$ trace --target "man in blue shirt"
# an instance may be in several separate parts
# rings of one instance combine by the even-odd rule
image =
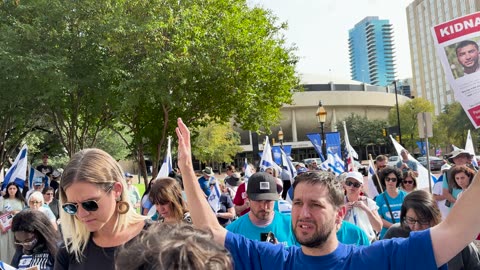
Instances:
[[[409,156],[409,154],[408,150],[404,149],[402,149],[400,153],[401,157],[401,158],[396,165],[396,167],[402,171],[402,173],[405,173],[409,171],[410,170],[414,171],[414,173],[417,177],[418,175],[418,168],[417,164],[414,160],[410,160],[408,154]]]
[[[196,181],[191,158],[190,132],[181,119],[178,119],[178,127],[176,131],[178,139],[178,154],[179,166],[183,173],[185,190],[190,205],[195,205],[190,212],[195,226],[212,232],[214,241],[228,249],[234,260],[235,269],[379,269],[446,269],[446,263],[464,248],[477,236],[480,223],[480,211],[478,207],[480,201],[480,174],[476,175],[474,181],[463,195],[444,222],[427,230],[411,233],[409,238],[378,241],[368,247],[340,244],[334,231],[341,223],[345,213],[343,186],[331,173],[318,171],[308,172],[296,177],[294,184],[294,192],[292,214],[292,226],[295,236],[301,247],[294,246],[285,248],[281,245],[275,245],[251,240],[227,231],[218,222]]]
[[[215,181],[213,169],[210,167],[206,167],[202,172],[203,175],[198,179],[198,184],[199,182],[200,187],[206,196],[207,198],[210,194],[210,184],[214,184],[214,179]]]

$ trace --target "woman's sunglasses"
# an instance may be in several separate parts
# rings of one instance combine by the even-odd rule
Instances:
[[[415,182],[411,181],[403,181],[403,183],[408,184],[412,184]]]
[[[77,213],[78,209],[78,204],[80,204],[85,211],[89,211],[89,212],[93,211],[97,211],[99,207],[98,203],[101,199],[101,198],[97,200],[89,200],[79,203],[66,203],[62,205],[62,208],[67,214],[74,215]],[[111,191],[114,185],[115,184],[111,184],[105,191],[107,195],[110,191]]]
[[[348,186],[352,186],[356,188],[358,188],[362,185],[360,183],[356,182],[355,183],[350,181],[346,181],[346,185]]]

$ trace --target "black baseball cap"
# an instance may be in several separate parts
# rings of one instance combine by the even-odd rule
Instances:
[[[277,192],[276,182],[274,177],[268,173],[262,172],[257,172],[252,175],[248,180],[247,189],[247,195],[249,199],[254,201],[269,200],[278,200],[279,196]]]

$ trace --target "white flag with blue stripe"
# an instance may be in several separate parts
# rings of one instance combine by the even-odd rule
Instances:
[[[263,172],[268,168],[270,167],[274,167],[276,164],[273,160],[272,154],[271,147],[269,143],[269,139],[267,135],[265,140],[266,140],[262,155],[260,163],[260,171]]]
[[[29,189],[33,189],[33,179],[36,178],[41,177],[44,181],[45,182],[45,174],[37,170],[32,166],[30,164],[28,165],[29,169],[29,175],[28,179],[29,179],[28,183],[29,185]],[[46,182],[44,186],[46,187],[48,186],[48,182],[47,184]]]
[[[28,148],[26,144],[25,144],[20,151],[11,167],[10,167],[5,176],[4,181],[2,186],[2,190],[6,189],[7,184],[12,182],[16,183],[22,190],[24,188],[27,172],[27,168],[28,164],[27,159]]]
[[[171,136],[169,136],[168,139],[167,152],[162,165],[156,178],[157,179],[164,177],[168,177],[168,176],[173,169],[172,166],[171,146]]]
[[[367,182],[368,180],[367,186],[367,190],[365,190],[365,191],[370,198],[374,198],[379,195],[378,191],[373,180],[373,176],[375,175],[375,168],[371,159],[369,159],[368,173]]]
[[[473,165],[476,167],[478,167],[478,163],[476,158],[474,150],[473,141],[471,135],[470,130],[468,130],[467,138],[465,148],[466,151],[473,155],[473,159],[471,161],[472,165]]]
[[[208,198],[208,202],[210,206],[215,213],[217,213],[220,208],[220,197],[221,195],[219,186],[218,181],[215,181],[215,185],[211,185],[210,188],[210,194]]]
[[[294,179],[297,175],[297,172],[291,160],[282,149],[280,149],[282,157],[282,170],[285,170],[288,175],[290,178],[291,183],[293,184]]]

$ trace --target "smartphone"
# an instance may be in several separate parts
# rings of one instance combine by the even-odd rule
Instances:
[[[261,241],[266,242],[275,243],[275,237],[273,233],[274,232],[269,232],[267,233],[260,233],[260,235]]]

